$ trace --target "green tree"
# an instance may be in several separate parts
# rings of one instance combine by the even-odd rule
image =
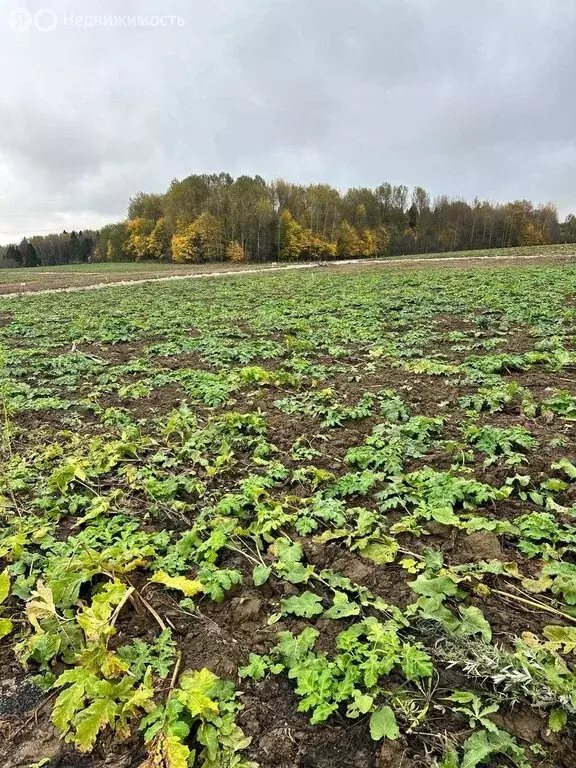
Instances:
[[[18,246],[11,244],[7,246],[6,255],[6,260],[14,262],[19,265],[22,265],[23,261],[23,256],[18,247]]]
[[[129,200],[128,215],[128,219],[151,219],[156,221],[164,217],[164,196],[159,194],[154,194],[139,192]]]

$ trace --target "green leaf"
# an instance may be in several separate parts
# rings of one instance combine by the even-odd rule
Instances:
[[[304,583],[308,582],[313,570],[313,566],[306,566],[301,563],[293,563],[286,569],[282,568],[281,570],[282,576],[285,580],[291,583],[296,584]]]
[[[444,595],[437,595],[433,597],[420,597],[412,607],[420,616],[427,619],[439,622],[449,630],[454,631],[459,627],[461,623],[453,613],[443,605]]]
[[[255,586],[260,586],[267,582],[272,572],[272,568],[264,565],[256,565],[253,570],[252,575],[253,581]]]
[[[385,706],[372,713],[370,720],[370,732],[372,739],[376,741],[385,738],[391,740],[395,740],[399,738],[400,733],[396,718],[394,713],[390,707]]]
[[[373,696],[363,694],[359,691],[355,689],[353,701],[349,705],[347,709],[346,716],[350,718],[356,718],[363,714],[367,714],[372,708],[374,700]]]
[[[308,626],[300,635],[296,637],[290,632],[279,632],[278,637],[279,641],[278,646],[278,650],[287,663],[289,667],[293,667],[310,652],[314,646],[317,638],[319,634],[318,630]]]
[[[468,607],[460,607],[459,610],[463,620],[456,630],[455,634],[459,636],[471,636],[480,634],[485,643],[490,643],[492,638],[492,631],[490,625],[479,608],[473,606]]]
[[[448,746],[445,750],[443,755],[442,762],[438,768],[461,768],[460,763],[457,752],[452,746]]]
[[[446,696],[446,700],[456,703],[465,704],[470,703],[478,698],[474,693],[466,691],[455,691],[454,693],[447,697]]]
[[[296,615],[296,616],[308,618],[319,615],[323,612],[321,597],[309,591],[305,591],[302,595],[288,598],[281,600],[281,606],[283,613]]]
[[[404,674],[408,680],[416,680],[420,678],[431,676],[434,668],[429,656],[424,650],[408,643],[404,643],[402,647],[400,665]]]
[[[551,731],[557,733],[563,730],[567,722],[568,716],[566,711],[562,709],[555,709],[550,712],[548,721],[548,725]]]
[[[496,754],[506,754],[518,768],[529,768],[529,764],[526,760],[524,751],[510,734],[505,731],[497,729],[492,732],[485,730],[475,732],[464,742],[464,753],[461,768],[475,768],[485,762],[486,758]]]
[[[271,552],[276,555],[282,566],[288,568],[291,564],[293,565],[301,562],[304,553],[301,545],[297,543],[289,541],[284,538],[278,538],[270,548]]]
[[[197,739],[199,743],[205,746],[209,762],[216,763],[219,752],[219,736],[218,731],[214,725],[207,723],[202,723],[198,729],[197,735]]]
[[[332,607],[326,610],[323,617],[329,619],[339,619],[360,614],[360,606],[355,603],[350,602],[347,595],[342,592],[336,591],[334,595]]]
[[[240,678],[248,677],[257,681],[263,679],[265,676],[268,666],[267,660],[263,657],[259,655],[251,653],[249,656],[249,664],[239,669],[238,672]]]
[[[212,698],[214,689],[219,680],[215,674],[205,668],[191,673],[185,673],[180,680],[180,686],[181,690],[178,695],[179,700],[188,708],[193,717],[202,716],[211,713],[218,713],[218,705]]]
[[[86,607],[76,615],[76,620],[85,633],[87,643],[97,645],[116,631],[110,622],[114,609],[124,604],[132,592],[133,588],[128,589],[125,584],[116,579],[112,582],[106,583],[93,598],[91,605]]]
[[[451,507],[439,507],[430,509],[431,517],[436,521],[444,525],[451,526],[457,526],[460,522],[459,517],[455,515]]]
[[[563,458],[558,461],[552,464],[551,468],[555,470],[560,470],[564,472],[568,478],[572,479],[572,480],[576,479],[576,468],[567,458]]]
[[[489,733],[483,730],[472,734],[466,741],[464,745],[464,752],[462,764],[462,768],[475,768],[494,752],[493,748],[489,741]]]
[[[429,578],[422,573],[415,581],[407,583],[416,594],[431,597],[438,595],[455,596],[458,591],[458,587],[454,580],[448,576],[441,576]]]
[[[189,748],[179,740],[176,735],[170,734],[165,737],[164,746],[164,750],[167,761],[168,768],[188,768],[188,766],[192,764],[190,761],[191,753]]]

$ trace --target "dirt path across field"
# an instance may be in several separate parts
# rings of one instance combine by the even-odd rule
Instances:
[[[421,257],[374,260],[370,259],[345,260],[334,262],[316,262],[222,270],[223,269],[185,274],[161,275],[131,279],[124,273],[117,276],[108,273],[106,282],[96,282],[83,285],[73,285],[49,288],[37,288],[38,283],[0,283],[0,299],[10,299],[29,294],[40,295],[98,290],[111,287],[169,281],[224,277],[303,269],[352,267],[418,268],[422,266],[463,266],[467,267],[486,266],[492,263],[502,265],[511,265],[529,261],[546,264],[555,263],[567,263],[572,260],[576,261],[576,248],[574,254],[556,254],[544,255],[456,257],[435,257],[429,258]],[[88,276],[99,277],[101,273],[93,272],[81,273],[58,273],[64,282]],[[44,273],[52,276],[57,273]]]

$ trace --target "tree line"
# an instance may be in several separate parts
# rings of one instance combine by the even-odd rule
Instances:
[[[140,192],[130,199],[127,220],[106,226],[97,232],[76,232],[30,238],[5,249],[4,259],[26,266],[47,265],[87,261],[121,261],[172,260],[176,262],[243,261],[350,258],[495,248],[576,241],[576,217],[570,216],[560,224],[556,208],[551,204],[537,206],[526,200],[503,203],[476,200],[472,203],[442,195],[433,199],[424,188],[384,183],[374,188],[358,187],[342,192],[327,184],[299,185],[281,179],[267,183],[260,175],[233,178],[227,173],[193,175],[172,182],[164,194]]]
[[[11,244],[0,251],[0,267],[3,260],[6,266],[20,266],[24,267],[51,266],[88,262],[93,257],[98,233],[93,231],[78,232],[76,231],[25,238],[18,244]]]

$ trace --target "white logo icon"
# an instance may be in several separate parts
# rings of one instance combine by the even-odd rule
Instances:
[[[34,24],[37,29],[42,32],[50,32],[56,29],[58,22],[58,18],[56,13],[53,9],[47,8],[41,8],[34,16]]]
[[[15,31],[28,31],[33,23],[33,18],[31,13],[27,9],[21,8],[13,11],[10,16],[10,26]]]
[[[28,32],[32,27],[41,32],[50,32],[55,30],[58,24],[58,17],[56,11],[50,8],[43,8],[39,10],[34,14],[25,8],[21,8],[13,11],[10,16],[10,26],[14,31],[21,32]]]

